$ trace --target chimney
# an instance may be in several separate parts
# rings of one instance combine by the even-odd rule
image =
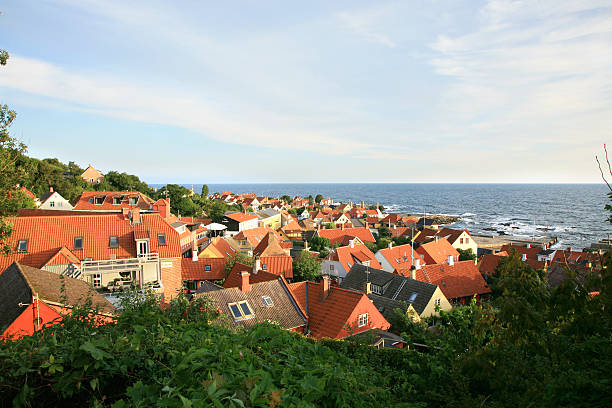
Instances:
[[[411,265],[410,271],[410,275],[411,279],[416,280],[416,270],[417,268],[413,265],[412,267]]]
[[[251,288],[249,278],[250,280],[250,273],[246,271],[242,271],[241,274],[240,288],[241,292],[245,293],[250,292]]]
[[[365,204],[363,200],[361,203],[361,208],[365,208]]]
[[[49,192],[53,192],[54,190],[52,186],[50,186],[49,191]]]
[[[354,248],[354,239],[350,239],[352,240],[349,240],[349,244],[350,248]]]
[[[305,251],[309,251],[310,247],[309,249],[308,241],[306,239],[304,242],[304,249]]]
[[[377,202],[376,207],[378,211],[379,209],[379,202]]]
[[[193,262],[197,262],[198,260],[198,251],[197,242],[198,241],[194,240],[192,246],[192,260]]]
[[[136,207],[131,209],[131,221],[132,225],[140,225],[141,223],[141,219],[140,208],[139,208]]]
[[[396,224],[394,224],[393,227],[394,231],[397,227]]]
[[[448,264],[449,266],[453,266],[454,264],[454,259],[452,255],[449,255],[448,258]]]
[[[522,254],[521,260],[524,262],[528,261],[527,260],[527,254]]]
[[[321,300],[325,300],[329,295],[330,289],[330,282],[329,275],[322,275],[321,286],[322,287],[322,291]]]
[[[367,281],[369,282],[365,282],[364,287],[364,292],[367,296],[368,295],[372,293],[371,286],[371,282]]]
[[[343,222],[341,225],[341,229],[344,230],[345,229],[345,225]]]
[[[122,216],[125,218],[123,219],[127,219],[129,218],[129,214],[130,212],[129,208],[124,207],[123,209],[122,207]]]
[[[261,262],[259,257],[255,257],[253,264],[253,274],[256,275],[261,268]]]
[[[393,242],[389,242],[388,245],[388,249],[392,249],[393,245]]]
[[[527,243],[526,247],[529,248],[531,248],[531,244],[529,243]]]
[[[421,259],[418,258],[414,259],[414,264],[415,270],[417,270],[421,269],[420,260]]]

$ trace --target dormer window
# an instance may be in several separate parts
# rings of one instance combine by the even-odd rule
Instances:
[[[77,250],[82,250],[83,248],[83,237],[75,237],[74,240],[74,249]]]
[[[205,272],[211,272],[212,268],[210,264],[206,264],[208,265],[205,265]]]
[[[94,204],[96,205],[100,205],[104,204],[105,198],[105,196],[96,196],[94,200]]]
[[[21,253],[27,252],[28,248],[28,239],[22,239],[18,241],[18,252],[22,252]]]
[[[113,205],[120,205],[123,200],[123,196],[117,196],[113,197]]]
[[[136,205],[138,198],[136,197],[129,197],[129,205]]]

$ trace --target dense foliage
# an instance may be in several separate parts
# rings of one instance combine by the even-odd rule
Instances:
[[[302,250],[296,257],[293,262],[293,273],[294,281],[316,281],[320,277],[321,265],[317,257],[308,251]]]

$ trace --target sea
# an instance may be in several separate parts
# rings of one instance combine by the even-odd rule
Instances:
[[[379,203],[389,212],[404,213],[416,215],[427,214],[457,215],[462,219],[450,227],[466,228],[472,233],[484,235],[506,235],[521,238],[537,238],[558,237],[558,242],[554,247],[580,249],[587,247],[593,242],[608,238],[612,233],[612,225],[606,220],[610,214],[603,208],[610,200],[607,194],[609,190],[605,184],[447,184],[363,183],[280,184],[209,184],[209,192],[253,193],[271,197],[321,195],[332,198],[336,202],[348,202],[359,203],[363,201],[368,205]],[[201,185],[193,185],[195,193],[201,191]],[[190,189],[192,184],[181,184]]]

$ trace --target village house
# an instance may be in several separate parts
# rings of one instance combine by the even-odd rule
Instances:
[[[14,262],[85,280],[102,294],[109,296],[125,287],[150,288],[168,301],[181,291],[181,251],[178,233],[157,213],[141,214],[138,207],[121,213],[98,213],[61,212],[58,216],[48,215],[6,218],[15,227],[11,238],[15,244],[15,252],[7,256],[0,256],[0,271]]]
[[[321,275],[327,275],[340,282],[344,279],[346,275],[353,265],[360,264],[380,269],[382,267],[373,253],[362,243],[356,244],[354,240],[351,240],[349,245],[333,249],[325,258],[321,264]]]
[[[256,283],[277,280],[278,275],[261,270],[260,264],[255,264],[251,266],[238,262],[236,262],[233,266],[227,277],[223,283],[222,287],[227,288],[240,287],[242,280],[243,271],[249,273],[249,282],[251,285]]]
[[[336,228],[334,229],[318,229],[314,234],[315,237],[318,236],[330,239],[329,240],[331,245],[339,244],[347,241],[347,238],[351,239],[355,237],[359,238],[361,242],[365,243],[368,242],[374,243],[376,242],[371,232],[366,228]]]
[[[271,209],[265,209],[255,212],[255,214],[258,218],[259,227],[265,227],[270,228],[274,230],[278,230],[281,226],[281,212],[270,208]]]
[[[112,315],[116,310],[104,297],[92,290],[91,286],[82,280],[66,277],[62,280],[58,274],[14,262],[0,274],[0,330],[2,330],[2,338],[9,339],[30,335],[47,326],[55,324],[65,315],[69,314],[74,306],[84,303],[86,299],[90,297],[92,308],[98,308],[98,317],[100,322],[112,321]]]
[[[414,242],[420,244],[430,242],[436,239],[444,238],[456,249],[467,250],[471,250],[474,255],[478,255],[478,246],[466,229],[460,229],[460,230],[448,228],[434,229],[425,228],[415,237]]]
[[[225,214],[221,222],[225,226],[227,227],[227,232],[232,235],[247,230],[257,228],[259,224],[257,216],[251,213],[234,212],[234,213]]]
[[[418,321],[423,318],[438,314],[436,309],[448,311],[453,307],[437,285],[417,280],[413,269],[413,277],[405,277],[362,265],[356,264],[351,269],[339,287],[364,292],[372,301],[385,318],[389,318],[398,308],[409,315],[413,320]]]
[[[54,191],[52,187],[51,187],[49,192],[42,195],[39,200],[40,204],[38,209],[45,210],[73,210],[74,208],[69,201],[62,197],[59,193]]]
[[[261,240],[261,241],[253,251],[254,261],[254,268],[277,275],[283,276],[287,279],[293,279],[293,258],[287,254],[286,250],[282,248],[278,239],[273,231],[269,231]]]
[[[170,204],[169,199],[162,199],[155,201],[140,192],[83,192],[75,204],[74,210],[81,211],[115,212],[120,213],[125,209],[138,208],[141,213],[158,212],[162,214],[165,218],[170,215]]]
[[[390,242],[388,248],[381,249],[374,255],[381,265],[381,269],[388,272],[394,272],[403,275],[409,274],[411,266],[419,264],[422,265],[421,259],[419,255],[410,244],[395,246]]]
[[[341,339],[374,329],[387,330],[391,326],[366,295],[360,292],[332,286],[328,277],[323,275],[321,282],[316,283],[308,281],[295,283],[289,285],[291,291],[303,311],[304,310],[308,320],[307,334],[317,339],[327,338],[336,339]]]
[[[303,239],[302,237],[303,229],[296,220],[291,220],[280,229],[290,240],[299,241]]]
[[[480,272],[477,266],[471,260],[456,262],[449,256],[448,262],[422,266],[420,269],[415,269],[415,278],[421,281],[437,285],[450,303],[468,304],[475,295],[477,300],[483,298],[487,298],[491,291]]]
[[[249,327],[257,323],[270,322],[276,323],[286,330],[304,333],[307,325],[307,318],[302,308],[298,305],[287,284],[283,277],[278,277],[274,280],[269,280],[251,283],[250,273],[246,270],[242,270],[238,287],[225,288],[209,283],[204,284],[195,294],[193,298],[208,298],[222,315],[226,316],[231,326]]]
[[[264,237],[271,231],[279,241],[280,237],[276,231],[263,227],[255,228],[244,230],[232,237],[226,237],[227,242],[231,245],[241,254],[247,256],[253,256],[253,251],[261,242]],[[289,251],[292,245],[287,245],[284,241],[279,244],[289,255]]]
[[[456,262],[459,258],[459,252],[444,238],[440,239],[436,238],[435,240],[421,245],[416,248],[416,251],[425,264],[443,264],[451,259]]]
[[[80,177],[90,184],[99,184],[103,182],[104,181],[104,177],[102,173],[96,169],[95,169],[90,163],[88,167],[80,176]]]

